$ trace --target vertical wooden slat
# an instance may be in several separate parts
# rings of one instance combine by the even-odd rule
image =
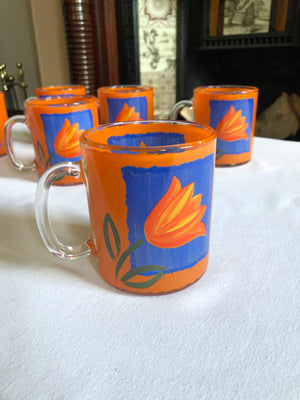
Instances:
[[[138,7],[137,0],[115,0],[116,8],[116,16],[117,32],[118,46],[119,68],[120,84],[140,84],[139,51],[138,22]]]
[[[116,23],[115,0],[102,0],[104,1],[94,0],[94,5],[96,24],[98,34],[97,39],[98,50],[97,59],[97,63],[99,70],[96,71],[96,78],[98,87],[105,85],[113,85],[119,83],[119,67],[118,54],[117,31]]]
[[[118,54],[116,25],[115,4],[115,0],[63,0],[65,28],[68,46],[68,51],[72,83],[80,83],[86,86],[87,93],[95,95],[98,88],[102,86],[117,84],[119,83]]]
[[[96,94],[95,65],[95,59],[96,37],[95,20],[92,11],[91,0],[63,0],[63,4],[65,28],[67,42],[71,79],[72,83],[81,84],[85,85],[88,94]]]

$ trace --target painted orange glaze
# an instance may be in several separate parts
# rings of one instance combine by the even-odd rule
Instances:
[[[42,118],[44,116],[60,116],[64,122],[68,114],[89,110],[91,117],[91,121],[90,126],[96,126],[99,124],[97,104],[97,98],[93,96],[82,96],[78,97],[74,96],[69,98],[30,99],[25,102],[26,120],[31,133],[35,154],[35,162],[40,176],[49,165],[52,154],[49,154],[46,137],[44,124]],[[65,158],[61,161],[68,161],[66,157],[76,157],[81,155],[78,148],[79,138],[79,132],[75,133],[74,127],[69,132],[69,137],[62,141],[63,134],[62,125],[57,132],[59,135],[58,141],[54,146],[55,140],[53,138],[53,144],[54,150],[59,151],[61,156]],[[55,185],[79,184],[78,179],[70,176],[66,176],[62,180],[55,182]],[[67,145],[66,152],[62,151],[65,144]]]
[[[98,262],[99,272],[103,279],[113,286],[125,291],[142,294],[157,294],[168,293],[179,290],[191,284],[200,278],[207,268],[209,253],[189,268],[176,270],[172,273],[161,271],[153,275],[137,274],[130,279],[131,286],[127,286],[125,277],[133,271],[131,264],[130,257],[126,252],[132,244],[129,239],[128,210],[128,200],[123,172],[125,167],[132,167],[138,170],[165,167],[184,166],[210,156],[212,163],[210,182],[213,186],[213,171],[216,142],[216,135],[213,129],[192,123],[173,123],[165,121],[145,121],[144,125],[140,122],[113,124],[87,131],[80,137],[82,158],[80,163],[82,176],[87,189],[91,229],[90,247]],[[190,184],[183,186],[175,176],[168,187],[160,188],[165,195],[161,197],[162,203],[160,211],[154,210],[159,215],[151,216],[145,226],[145,230],[153,233],[155,223],[161,218],[166,218],[164,227],[160,226],[162,238],[167,231],[179,231],[185,224],[191,242],[194,237],[208,234],[210,222],[210,215],[206,214],[208,204],[201,204],[202,193],[194,193],[194,185]],[[181,151],[170,151],[172,146],[158,147],[147,146],[146,136],[148,131],[169,133],[174,132],[184,135],[184,143],[172,147]],[[133,147],[128,150],[121,146],[106,145],[109,138],[128,135],[145,135],[142,146]],[[108,252],[103,230],[108,212],[115,225],[119,240],[115,240],[111,224],[109,228],[106,240],[113,244],[112,249],[112,255]],[[155,283],[148,287],[134,287],[156,277],[160,277]],[[178,235],[176,246],[184,245],[187,238],[182,235]],[[201,221],[204,215],[208,216],[208,222],[205,228]],[[202,177],[197,174],[191,178],[195,182]],[[148,241],[152,240],[146,236],[140,248]]]
[[[0,156],[6,154],[6,149],[4,137],[4,126],[7,120],[8,120],[8,116],[6,106],[4,92],[2,91],[0,91]]]
[[[248,162],[251,158],[253,146],[253,140],[255,129],[258,95],[258,88],[249,86],[208,86],[206,87],[198,87],[194,89],[193,105],[195,117],[195,122],[213,126],[216,130],[218,138],[216,164],[218,166],[225,166],[241,164]],[[215,128],[211,123],[211,101],[220,102],[226,107],[226,103],[233,104],[238,101],[244,101],[249,99],[253,104],[253,109],[251,114],[247,115],[247,119],[240,110],[231,104],[228,112]],[[236,140],[249,140],[249,147],[247,151],[243,151],[238,154],[233,154],[227,151],[218,153],[218,149],[219,139],[225,141],[233,143]],[[246,131],[249,130],[249,138]]]
[[[149,86],[131,85],[117,85],[115,86],[107,86],[98,88],[97,95],[99,101],[100,123],[105,124],[115,122],[139,120],[150,120],[154,118],[153,101],[153,87]],[[133,104],[134,100],[139,103],[139,99],[145,98],[147,107],[147,112],[144,116],[134,108]],[[111,113],[111,104],[108,103],[118,99],[120,108],[116,113],[116,115]],[[125,108],[123,111],[123,106],[122,102],[125,102]],[[131,105],[126,103],[131,102]]]

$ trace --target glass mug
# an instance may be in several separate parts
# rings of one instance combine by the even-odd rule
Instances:
[[[75,96],[68,98],[52,98],[40,99],[34,98],[28,99],[25,103],[25,108],[26,116],[19,115],[11,117],[7,122],[5,126],[5,139],[8,155],[13,165],[20,171],[32,171],[37,169],[40,176],[47,168],[53,165],[65,161],[70,161],[77,162],[81,159],[79,139],[82,132],[99,124],[97,102],[96,96]],[[21,161],[16,158],[13,148],[12,132],[13,126],[17,123],[26,124],[30,130],[35,153],[35,159],[31,165],[25,166]],[[59,185],[79,183],[79,180],[69,176],[61,180],[57,180],[55,184]]]
[[[234,85],[220,86],[205,86],[195,88],[192,101],[188,100],[184,100],[177,103],[173,108],[170,115],[170,120],[176,120],[178,115],[179,110],[183,107],[192,107],[194,114],[194,122],[211,126],[217,132],[216,166],[226,166],[243,164],[247,162],[251,159],[256,119],[258,96],[258,88],[250,86],[232,86]]]
[[[72,163],[62,163],[52,167],[42,175],[37,185],[36,198],[36,218],[41,236],[48,250],[60,258],[72,260],[93,254],[98,260],[99,272],[103,279],[113,286],[122,290],[142,294],[157,294],[168,293],[179,290],[193,283],[200,278],[207,268],[208,260],[216,139],[216,134],[212,128],[188,122],[156,120],[158,121],[140,121],[103,125],[86,131],[80,138],[82,156],[80,165]],[[50,186],[57,176],[71,176],[84,180],[88,199],[91,228],[91,236],[85,243],[73,247],[58,241],[48,217],[48,197]]]
[[[121,85],[117,86],[98,87],[97,94],[99,102],[100,119],[102,124],[138,120],[150,120],[154,118],[153,112],[153,87],[149,86],[131,85]]]
[[[3,91],[0,91],[0,156],[5,155],[6,153],[6,149],[4,135],[4,128],[5,124],[8,119],[8,117],[6,105],[5,100],[5,96]]]
[[[71,85],[47,86],[39,87],[35,89],[35,93],[37,98],[45,98],[50,96],[53,97],[53,96],[58,97],[71,97],[75,96],[86,95],[86,89],[84,85],[80,85],[70,84]]]

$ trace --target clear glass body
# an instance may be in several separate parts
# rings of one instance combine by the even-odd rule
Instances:
[[[80,138],[82,155],[80,166],[68,163],[58,165],[45,172],[38,182],[36,200],[36,218],[41,235],[48,249],[59,258],[74,260],[93,253],[98,261],[100,275],[110,284],[122,290],[143,294],[169,293],[184,288],[199,279],[206,269],[208,261],[208,253],[216,138],[215,132],[212,128],[198,124],[178,121],[138,121],[132,122],[106,125],[93,128],[85,132]],[[57,239],[47,212],[48,192],[54,181],[68,174],[83,180],[86,186],[91,227],[91,237],[83,244],[75,248],[62,243]]]

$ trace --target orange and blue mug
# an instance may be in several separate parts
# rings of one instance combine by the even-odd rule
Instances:
[[[37,169],[40,176],[47,168],[55,164],[65,161],[79,162],[81,156],[79,140],[81,134],[85,131],[99,124],[97,102],[96,96],[77,96],[65,98],[51,98],[43,99],[31,98],[25,102],[25,106],[26,116],[18,115],[10,118],[5,125],[5,139],[8,155],[12,163],[18,170],[29,171]],[[31,165],[25,166],[21,161],[16,158],[13,149],[12,131],[13,127],[17,123],[22,123],[27,125],[31,133],[35,154],[35,159]],[[67,184],[78,183],[78,180],[71,177],[67,177],[61,181],[57,180],[56,184]]]
[[[205,271],[208,263],[216,140],[216,134],[212,128],[188,122],[156,120],[117,123],[99,126],[86,131],[80,138],[82,156],[80,165],[72,163],[62,163],[52,167],[41,176],[37,185],[36,202],[36,216],[39,229],[45,244],[51,252],[61,258],[73,260],[92,254],[97,257],[100,275],[110,284],[122,290],[142,294],[155,294],[168,293],[179,290],[193,283],[200,278]],[[47,206],[49,189],[54,178],[64,176],[80,177],[86,184],[91,228],[91,236],[85,243],[72,247],[58,241],[50,225]]]
[[[6,153],[6,149],[4,137],[4,128],[5,124],[8,119],[7,109],[6,106],[4,92],[2,91],[0,91],[0,156],[5,155]]]
[[[178,112],[183,107],[191,107],[194,111],[194,122],[211,126],[216,131],[217,135],[216,166],[226,166],[243,164],[247,162],[251,159],[256,119],[258,96],[258,88],[250,86],[217,85],[219,86],[205,86],[195,88],[192,101],[188,100],[184,100],[177,103],[173,108],[171,112],[170,119],[177,119]]]
[[[153,87],[149,86],[131,85],[121,85],[117,86],[98,87],[97,94],[99,102],[100,120],[102,124],[117,122],[140,120],[149,120],[154,118],[153,103]]]
[[[54,86],[56,85],[39,87],[35,89],[35,93],[37,98],[56,97],[70,97],[77,96],[86,95],[86,89],[84,85],[81,85],[71,84],[69,85],[64,85]]]

